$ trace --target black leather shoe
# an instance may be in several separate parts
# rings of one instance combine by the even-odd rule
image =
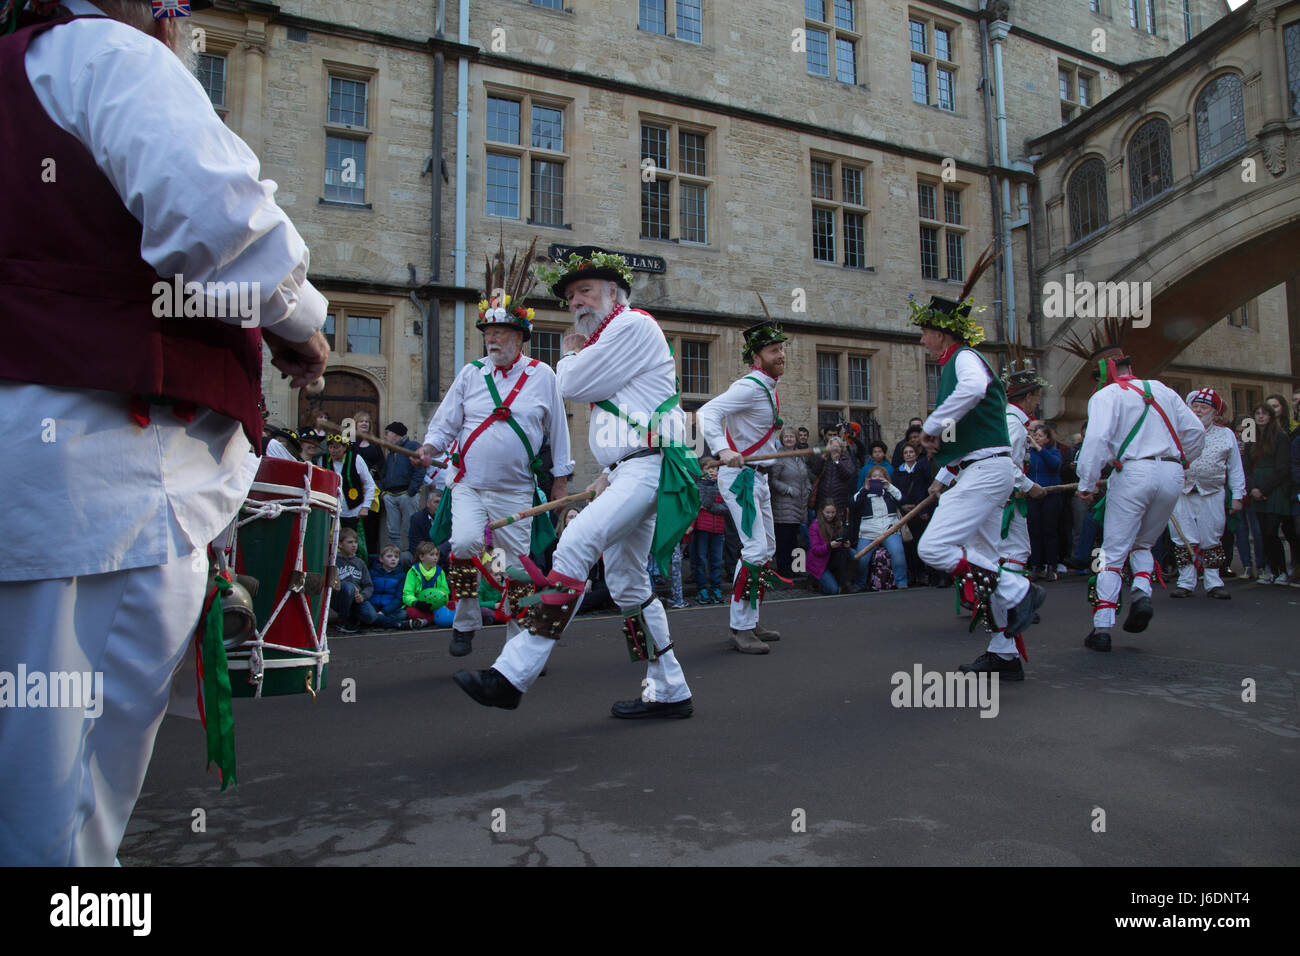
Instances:
[[[997,673],[1000,680],[1015,681],[1024,681],[1024,675],[1023,667],[1019,657],[1009,661],[992,652],[986,652],[976,659],[972,664],[959,666],[959,671],[965,673]]]
[[[1149,597],[1142,595],[1134,599],[1128,615],[1124,623],[1123,628],[1126,632],[1137,633],[1144,631],[1153,617],[1153,610],[1152,603]]]
[[[1046,593],[1044,588],[1037,584],[1031,582],[1028,592],[1017,607],[1009,611],[1006,629],[1006,634],[1021,634],[1034,623],[1035,614],[1045,601]]]
[[[649,702],[639,699],[616,702],[611,709],[611,714],[617,718],[631,719],[652,717],[671,718],[690,718],[693,713],[693,703],[691,698],[676,702]]]
[[[476,633],[475,631],[465,632],[457,631],[453,631],[453,636],[450,646],[450,655],[460,657],[470,654],[472,650],[472,640]]]
[[[1107,652],[1111,651],[1111,637],[1109,633],[1105,631],[1097,631],[1095,628],[1085,639],[1084,646],[1090,649],[1102,652]]]
[[[474,671],[463,670],[456,673],[453,679],[469,696],[482,705],[498,707],[504,709],[517,709],[523,693],[517,689],[502,675],[494,669]]]
[[[1222,600],[1230,600],[1231,596],[1225,587],[1221,586],[1207,591],[1207,597]]]
[[[1176,587],[1172,592],[1171,590],[1169,597],[1173,599],[1181,599],[1189,597],[1193,593],[1189,590],[1181,587]]]

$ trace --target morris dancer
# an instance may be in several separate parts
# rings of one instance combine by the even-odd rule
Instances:
[[[702,406],[696,413],[700,432],[710,449],[715,449],[722,464],[717,484],[741,538],[741,557],[735,568],[730,606],[731,641],[736,650],[750,654],[767,654],[770,649],[766,641],[778,641],[781,634],[763,627],[758,620],[765,586],[777,577],[770,564],[775,552],[775,536],[767,465],[742,466],[743,457],[782,449],[777,436],[782,425],[776,383],[785,370],[784,342],[789,338],[770,318],[746,330],[743,357],[752,372],[734,382],[727,391]]]
[[[923,328],[921,343],[942,368],[937,407],[923,425],[922,444],[935,454],[936,477],[929,490],[934,494],[948,487],[918,545],[918,557],[927,564],[951,576],[994,634],[988,650],[962,671],[997,673],[1005,680],[1023,680],[1023,641],[1018,639],[1045,598],[1043,590],[1020,574],[999,571],[998,556],[1003,508],[1012,492],[1017,471],[1007,427],[1005,394],[1001,381],[974,347],[984,339],[984,331],[972,321],[970,291],[993,259],[987,249],[972,269],[957,302],[934,296],[925,308],[912,301],[912,323]]]
[[[672,648],[665,608],[652,592],[645,569],[645,554],[652,552],[666,575],[670,554],[698,512],[698,463],[683,442],[686,420],[680,408],[672,353],[656,321],[646,312],[628,308],[632,274],[623,257],[584,246],[543,276],[557,299],[566,300],[578,331],[563,338],[564,355],[556,367],[560,390],[566,400],[593,403],[589,435],[593,456],[606,469],[590,487],[598,495],[566,528],[554,555],[552,572],[545,579],[525,557],[525,567],[539,589],[531,601],[528,628],[509,641],[491,669],[456,673],[455,681],[479,704],[513,710],[540,674],[553,647],[578,607],[589,570],[603,554],[610,594],[625,614],[624,630],[632,658],[649,661],[641,698],[613,704],[614,717],[690,717],[693,711],[691,693]]]
[[[1151,579],[1154,563],[1150,549],[1164,529],[1183,488],[1183,468],[1201,454],[1205,439],[1205,427],[1176,394],[1158,381],[1136,379],[1131,373],[1132,362],[1120,345],[1125,328],[1124,319],[1107,318],[1101,329],[1093,328],[1089,344],[1076,335],[1062,348],[1087,360],[1100,387],[1088,403],[1086,436],[1078,460],[1078,497],[1091,505],[1103,464],[1114,462],[1104,498],[1103,538],[1095,589],[1093,627],[1083,644],[1092,650],[1110,652],[1112,644],[1110,632],[1116,617],[1126,559],[1132,571],[1132,602],[1123,630],[1134,634],[1145,630],[1153,616]]]
[[[1186,598],[1196,590],[1198,571],[1202,569],[1207,597],[1226,600],[1231,597],[1221,581],[1220,570],[1226,565],[1226,553],[1221,541],[1226,520],[1224,497],[1225,479],[1231,496],[1231,509],[1234,514],[1242,509],[1246,492],[1244,472],[1235,434],[1230,429],[1214,423],[1225,411],[1225,402],[1213,389],[1205,388],[1188,393],[1186,401],[1206,430],[1202,453],[1190,463],[1184,477],[1182,493],[1175,504],[1169,528],[1179,569],[1177,587],[1170,594],[1170,598]]]
[[[502,247],[486,268],[487,299],[480,302],[478,329],[484,333],[487,355],[461,369],[429,425],[422,450],[425,465],[457,441],[460,450],[452,455],[453,471],[430,533],[435,543],[450,535],[451,549],[448,574],[451,590],[449,606],[455,609],[450,654],[468,656],[476,630],[483,624],[477,593],[480,571],[495,578],[482,559],[489,546],[484,527],[491,521],[546,501],[537,486],[542,438],[549,436],[554,462],[553,497],[564,497],[572,470],[567,417],[554,372],[547,364],[521,354],[522,344],[530,339],[533,311],[523,305],[536,282],[532,269],[536,239],[521,259],[514,255],[507,273]],[[541,554],[556,537],[549,515],[540,515],[532,522],[519,521],[492,532],[491,545],[501,547],[509,563],[533,551]],[[520,633],[519,603],[533,588],[517,581],[503,590],[498,619],[506,619],[507,640]]]
[[[1041,500],[1046,494],[1045,490],[1025,474],[1028,438],[1027,423],[1038,414],[1043,389],[1048,384],[1038,376],[1034,367],[1020,348],[1013,346],[1011,362],[1000,377],[1008,399],[1005,416],[1011,445],[1011,457],[1016,466],[1014,491],[1003,510],[1001,536],[998,552],[1000,566],[1012,565],[1009,571],[1027,576],[1029,572],[1027,562],[1031,552],[1027,523],[1027,509],[1024,495]],[[1009,634],[1013,640],[1020,635]]]
[[[0,559],[0,672],[85,677],[87,706],[0,708],[0,865],[111,866],[144,780],[177,668],[186,657],[205,599],[207,547],[237,515],[254,479],[260,442],[261,341],[270,345],[273,365],[298,389],[321,376],[330,350],[321,330],[329,305],[307,280],[308,247],[273,198],[275,184],[259,179],[258,157],[218,117],[194,76],[189,20],[153,19],[149,2],[115,3],[110,15],[85,0],[36,4],[0,42],[0,164],[9,183],[34,183],[0,193],[0,311],[7,324],[0,355],[0,476],[22,506],[11,509]],[[161,318],[155,284],[174,280],[209,289],[202,316]],[[259,289],[257,327],[242,327],[238,304],[212,294],[213,287]],[[57,166],[57,175],[36,186],[30,172]],[[192,707],[195,684],[181,688]]]

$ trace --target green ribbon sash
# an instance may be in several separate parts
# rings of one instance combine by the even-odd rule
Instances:
[[[1013,493],[1004,508],[1001,529],[1001,538],[1006,539],[1009,535],[1009,530],[1014,516],[1017,512],[1023,517],[1027,517],[1028,509],[1027,500]]]
[[[220,596],[231,589],[231,581],[219,575],[215,579],[215,589],[209,596],[210,604],[203,621],[203,632],[200,645],[203,675],[204,720],[206,733],[208,766],[216,762],[221,778],[221,791],[225,791],[228,785],[236,782],[236,768],[234,747],[232,695],[226,654],[223,642],[224,625]]]
[[[741,509],[741,523],[742,533],[747,536],[752,536],[754,523],[757,514],[754,493],[755,469],[742,467],[737,477],[728,489],[736,496]]]
[[[670,575],[672,552],[698,515],[700,504],[699,490],[696,481],[702,474],[695,452],[682,442],[667,442],[647,425],[637,422],[609,400],[593,403],[603,410],[625,421],[630,427],[646,434],[650,447],[657,447],[661,453],[661,467],[656,506],[656,523],[651,550],[662,575],[666,577]],[[679,390],[658,406],[650,419],[655,422],[665,412],[676,406],[680,399]]]

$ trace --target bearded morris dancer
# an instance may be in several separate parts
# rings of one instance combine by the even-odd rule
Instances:
[[[785,368],[784,342],[789,338],[770,319],[746,330],[743,356],[752,372],[733,383],[727,391],[702,406],[696,415],[702,437],[722,462],[717,483],[741,538],[741,555],[735,571],[730,610],[731,643],[741,653],[766,654],[770,649],[766,641],[779,641],[780,633],[762,627],[758,619],[765,585],[776,576],[770,565],[776,549],[771,499],[766,466],[741,464],[745,456],[780,450],[779,433],[782,424],[776,385]]]
[[[624,631],[632,658],[649,662],[641,698],[613,704],[614,717],[690,717],[693,711],[690,689],[672,649],[666,611],[652,592],[645,569],[645,555],[652,552],[666,576],[671,553],[699,511],[698,462],[684,443],[685,417],[680,407],[673,356],[659,325],[647,312],[628,308],[632,274],[623,257],[583,246],[542,276],[558,300],[566,300],[577,330],[563,339],[564,354],[556,368],[561,393],[566,400],[592,403],[589,438],[594,458],[606,468],[589,489],[597,496],[566,528],[554,554],[553,571],[545,577],[526,559],[524,569],[539,589],[532,599],[526,630],[512,637],[490,670],[458,672],[454,679],[477,703],[513,710],[544,668],[548,655],[579,606],[589,570],[603,554],[609,592],[625,616]]]
[[[1042,487],[1027,476],[1024,469],[1028,440],[1027,422],[1038,413],[1043,388],[1048,384],[1038,376],[1035,369],[1018,349],[1012,353],[1021,356],[1013,359],[1000,377],[1008,399],[1005,416],[1011,447],[1011,458],[1016,467],[1013,494],[1003,509],[1001,535],[998,551],[1000,566],[1011,572],[1027,575],[1029,571],[1027,563],[1031,550],[1027,524],[1027,511],[1024,495],[1040,500],[1047,494]],[[1023,652],[1021,634],[1007,634],[1014,641],[1019,638],[1018,648]],[[994,645],[1001,640],[996,634],[988,652],[994,654]]]
[[[425,464],[457,442],[459,450],[452,455],[452,471],[430,533],[433,541],[451,538],[448,577],[455,614],[450,652],[454,656],[467,656],[482,620],[478,597],[479,571],[494,577],[482,559],[489,546],[500,546],[511,564],[531,551],[540,554],[556,539],[550,516],[542,513],[529,523],[517,522],[491,532],[490,544],[484,529],[491,520],[513,514],[546,500],[536,485],[542,439],[549,436],[554,461],[552,495],[560,498],[567,492],[567,476],[572,473],[567,417],[553,370],[540,360],[522,355],[522,344],[530,339],[532,311],[523,305],[535,282],[531,270],[536,239],[521,260],[515,255],[507,275],[502,248],[487,268],[486,282],[489,298],[480,303],[478,329],[484,333],[487,356],[467,364],[457,376],[430,423],[421,452]],[[521,600],[533,591],[528,583],[513,582],[504,589],[497,617],[506,620],[507,640],[521,631],[517,618]]]
[[[935,494],[948,487],[918,545],[918,557],[927,564],[953,577],[993,633],[988,650],[962,671],[995,673],[1007,680],[1023,680],[1022,641],[1017,641],[1044,600],[1044,591],[1019,574],[1001,571],[998,561],[1003,508],[1013,490],[1019,466],[1013,459],[1006,417],[1006,396],[1001,381],[974,347],[984,339],[983,329],[973,323],[968,293],[993,260],[987,249],[973,268],[957,302],[934,296],[927,307],[912,304],[912,323],[923,328],[921,343],[942,368],[937,407],[923,425],[922,444],[935,454],[936,478],[929,490]]]
[[[1108,317],[1100,330],[1094,327],[1089,344],[1076,335],[1063,348],[1088,360],[1100,388],[1089,401],[1087,415],[1088,427],[1078,460],[1078,497],[1091,505],[1102,467],[1109,462],[1115,464],[1104,495],[1103,532],[1092,629],[1084,646],[1105,653],[1112,649],[1110,630],[1116,618],[1126,559],[1133,574],[1132,603],[1123,630],[1133,633],[1144,631],[1153,617],[1151,579],[1154,563],[1150,549],[1164,529],[1182,490],[1185,463],[1201,455],[1206,429],[1177,394],[1158,381],[1136,379],[1131,373],[1132,361],[1120,346],[1125,321]]]
[[[1179,571],[1177,586],[1170,598],[1186,598],[1196,590],[1198,570],[1203,570],[1207,597],[1226,600],[1230,597],[1219,574],[1226,562],[1226,553],[1221,541],[1226,519],[1224,496],[1225,480],[1229,491],[1233,514],[1242,509],[1246,492],[1244,472],[1235,434],[1230,429],[1215,423],[1215,418],[1225,412],[1225,402],[1213,389],[1205,388],[1188,393],[1186,402],[1205,428],[1205,442],[1201,454],[1190,463],[1184,477],[1183,490],[1174,507],[1169,528],[1174,545]]]

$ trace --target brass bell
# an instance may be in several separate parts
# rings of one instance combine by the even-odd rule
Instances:
[[[235,649],[255,636],[256,622],[251,595],[243,583],[236,581],[229,590],[221,594],[221,607],[223,619],[223,645],[228,650]]]

